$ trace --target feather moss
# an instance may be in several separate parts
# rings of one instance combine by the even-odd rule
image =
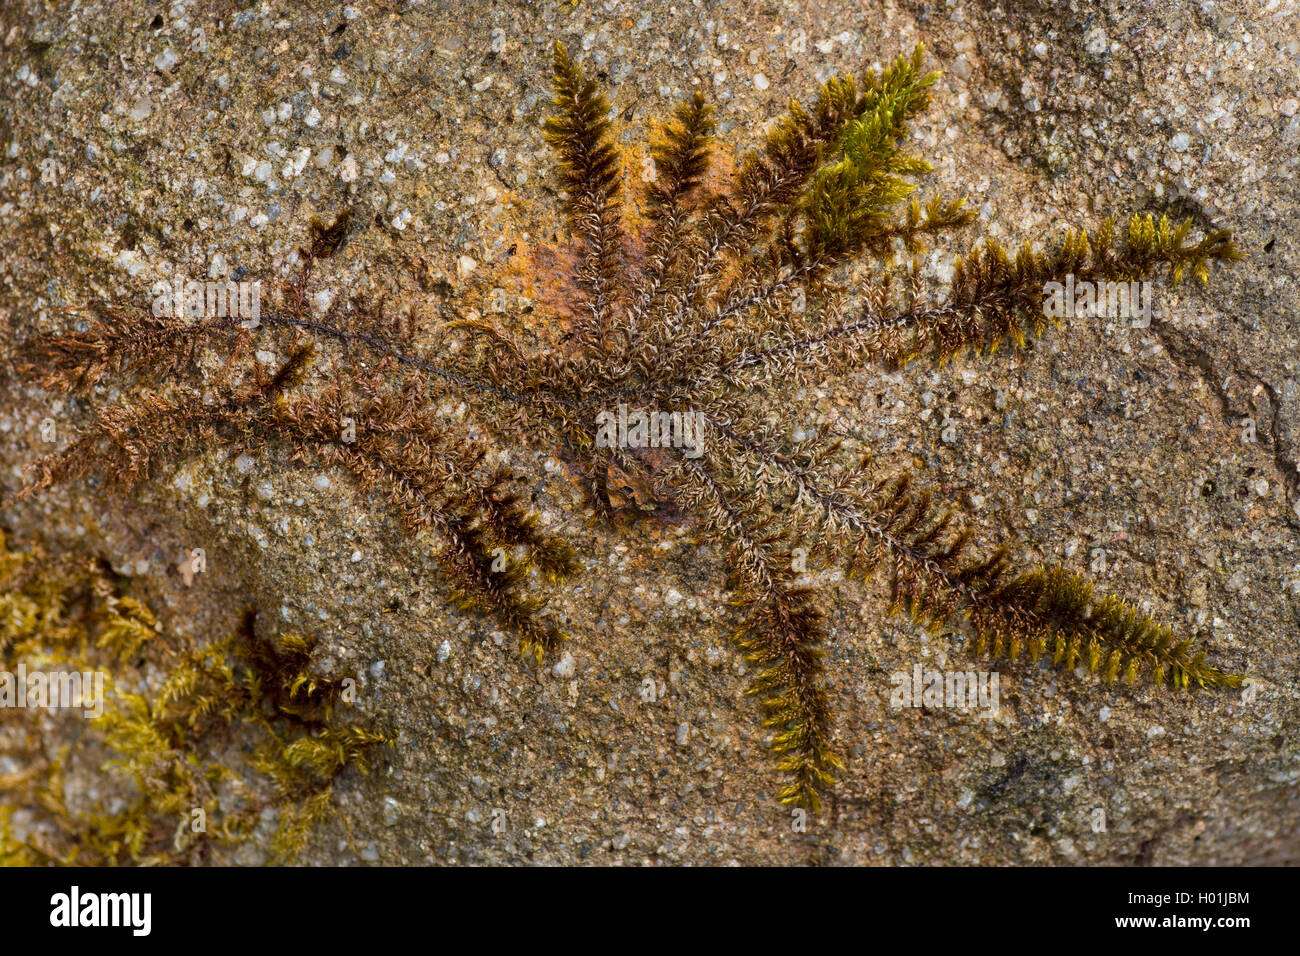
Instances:
[[[649,143],[656,172],[641,198],[646,214],[634,230],[624,214],[627,186],[610,101],[560,44],[552,61],[553,111],[542,132],[553,153],[571,238],[548,285],[572,291],[553,322],[522,328],[518,315],[457,317],[425,332],[439,342],[427,351],[414,346],[415,311],[390,310],[384,300],[337,302],[321,317],[308,308],[314,262],[346,251],[351,219],[312,226],[301,271],[257,333],[291,358],[269,377],[248,369],[249,332],[222,320],[184,326],[132,316],[118,304],[98,308],[86,331],[40,336],[21,349],[21,370],[43,387],[90,394],[97,382],[147,370],[167,387],[136,388],[117,406],[99,407],[81,439],[35,464],[26,494],[97,472],[123,487],[148,478],[162,458],[217,440],[243,448],[285,447],[293,458],[337,467],[388,503],[409,534],[427,537],[459,603],[492,615],[514,633],[524,654],[539,662],[568,636],[547,613],[544,588],[577,569],[573,550],[542,528],[501,459],[504,446],[565,455],[599,518],[626,522],[609,477],[644,490],[651,513],[687,513],[726,550],[737,617],[735,643],[756,674],[751,685],[784,784],[782,802],[814,808],[841,768],[825,680],[823,595],[790,568],[792,551],[805,542],[856,577],[883,580],[894,610],[940,632],[970,628],[974,654],[1086,669],[1107,680],[1146,681],[1179,689],[1236,687],[1242,678],[1212,665],[1184,638],[1070,571],[1024,562],[1010,544],[981,551],[976,529],[940,503],[911,474],[891,475],[839,434],[793,442],[779,412],[797,391],[867,368],[884,371],[971,355],[988,358],[1053,329],[1042,303],[1045,285],[1071,274],[1081,281],[1192,281],[1203,286],[1240,255],[1228,233],[1145,213],[1074,231],[1043,247],[968,240],[975,217],[963,198],[925,190],[929,163],[909,150],[911,125],[931,105],[936,86],[921,46],[878,71],[832,77],[806,102],[792,102],[718,186],[715,111],[699,93],[678,106]],[[671,447],[644,450],[600,446],[593,435],[596,415],[619,404],[700,412],[708,444],[697,457]],[[926,288],[918,257],[940,242],[966,248],[945,296]],[[325,771],[348,742],[299,743],[290,762],[296,773]],[[344,354],[328,377],[316,370],[308,344]],[[202,349],[225,356],[220,375],[204,377],[192,359]],[[452,426],[430,410],[451,399],[467,408],[467,420]],[[853,264],[866,266],[864,279],[845,283]],[[527,557],[500,567],[501,550]],[[343,421],[359,423],[355,438],[344,437]],[[377,363],[352,362],[355,349]]]

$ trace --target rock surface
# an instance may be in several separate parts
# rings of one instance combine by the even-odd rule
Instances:
[[[393,722],[402,739],[383,773],[348,778],[306,859],[323,863],[843,863],[876,864],[1283,863],[1300,861],[1300,299],[1297,295],[1300,23],[1291,1],[1196,3],[665,2],[580,4],[397,2],[354,5],[84,2],[62,20],[44,4],[15,0],[0,15],[0,332],[5,346],[66,321],[62,308],[96,296],[143,297],[160,274],[281,276],[291,271],[312,219],[355,204],[367,213],[318,284],[356,296],[390,293],[431,319],[485,309],[518,248],[551,242],[561,224],[540,124],[548,105],[548,61],[558,39],[608,84],[633,159],[649,124],[698,86],[716,100],[723,142],[750,145],[766,119],[834,73],[886,61],[923,40],[944,77],[914,145],[936,168],[925,188],[969,196],[991,236],[1038,241],[1111,212],[1166,208],[1205,227],[1231,227],[1250,258],[1217,276],[1209,294],[1157,288],[1157,318],[1148,329],[1079,318],[1022,354],[890,376],[869,370],[780,406],[791,431],[829,420],[873,438],[883,460],[917,459],[925,475],[990,531],[1019,541],[1026,554],[1085,572],[1198,639],[1216,662],[1255,678],[1249,691],[1185,695],[1112,686],[1023,665],[1003,671],[1000,717],[890,708],[890,675],[915,666],[973,666],[955,645],[883,616],[880,595],[826,576],[833,633],[827,662],[847,769],[829,804],[802,827],[772,799],[777,787],[730,633],[720,550],[688,524],[611,529],[592,518],[556,461],[519,451],[518,465],[536,475],[535,506],[579,547],[585,570],[558,598],[576,639],[540,669],[522,661],[488,619],[455,611],[425,545],[402,534],[383,503],[358,494],[343,476],[213,450],[165,472],[127,502],[76,485],[0,511],[0,524],[109,559],[176,633],[197,642],[228,629],[245,603],[275,622],[320,634],[319,670],[362,674],[365,709]],[[0,405],[4,495],[19,487],[21,466],[41,451],[40,421],[75,430],[85,407],[8,381]],[[210,571],[187,588],[176,565],[184,547],[205,547]],[[929,277],[950,275],[953,248],[926,261]]]

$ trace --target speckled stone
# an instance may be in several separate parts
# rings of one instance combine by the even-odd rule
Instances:
[[[1103,685],[1030,666],[1005,672],[999,717],[889,708],[890,672],[968,661],[957,644],[881,618],[881,594],[825,573],[829,676],[847,768],[831,802],[801,830],[772,798],[779,786],[729,633],[721,553],[687,524],[620,532],[597,524],[549,454],[519,450],[513,464],[536,477],[535,501],[579,548],[585,571],[554,599],[574,636],[562,657],[535,668],[489,620],[454,611],[427,542],[401,534],[391,513],[339,476],[213,448],[121,501],[82,484],[3,509],[0,524],[108,558],[183,640],[216,637],[250,604],[284,627],[319,633],[317,668],[358,674],[362,709],[400,731],[398,748],[380,773],[348,775],[336,786],[337,815],[319,830],[305,858],[318,863],[483,863],[1232,864],[1300,861],[1300,391],[1297,71],[1300,29],[1293,3],[1232,0],[1210,4],[895,2],[489,2],[429,0],[380,5],[139,3],[88,0],[60,19],[35,0],[12,0],[0,16],[0,230],[0,329],[5,345],[68,320],[60,307],[98,295],[146,297],[151,281],[172,271],[273,281],[294,271],[312,219],[354,204],[364,223],[315,281],[363,300],[394,292],[428,318],[487,310],[518,248],[551,242],[561,225],[540,126],[547,109],[549,48],[558,39],[610,85],[625,147],[637,145],[649,123],[698,87],[714,98],[725,143],[751,145],[775,110],[837,72],[883,63],[923,39],[944,77],[911,145],[936,166],[924,189],[968,195],[989,235],[1036,240],[1108,212],[1166,208],[1235,230],[1248,256],[1207,294],[1162,292],[1149,330],[1083,318],[1024,353],[893,375],[868,370],[774,403],[793,433],[832,421],[874,441],[882,460],[906,463],[1029,555],[1087,572],[1198,638],[1214,659],[1256,678],[1243,692],[1189,696]],[[0,394],[0,475],[11,493],[48,417],[73,430],[85,407],[9,383]],[[209,570],[184,587],[174,557],[204,547]],[[938,283],[951,276],[954,246],[926,256],[924,273]]]

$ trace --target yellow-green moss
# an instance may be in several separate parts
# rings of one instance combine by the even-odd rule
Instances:
[[[105,672],[102,715],[88,720],[81,709],[64,711],[54,720],[85,720],[88,728],[49,735],[50,713],[38,707],[0,710],[0,756],[21,769],[0,774],[0,865],[76,864],[92,865],[204,863],[226,858],[225,853],[254,836],[266,810],[275,810],[276,825],[268,840],[272,862],[292,861],[330,808],[334,780],[348,766],[365,770],[377,745],[393,743],[393,737],[339,715],[355,697],[355,682],[312,675],[306,665],[314,642],[297,634],[260,638],[251,613],[238,631],[206,646],[174,649],[147,606],[123,594],[94,562],[50,561],[37,547],[10,549],[0,534],[0,670],[13,672],[18,667]]]

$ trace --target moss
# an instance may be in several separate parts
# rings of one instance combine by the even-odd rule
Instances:
[[[823,593],[802,574],[807,555],[859,577],[878,575],[892,592],[889,608],[935,630],[974,629],[971,647],[991,658],[1045,660],[1060,668],[1184,689],[1239,686],[1241,678],[1207,663],[1190,642],[1074,573],[1035,564],[941,503],[906,472],[879,469],[859,438],[830,430],[800,437],[781,425],[779,409],[801,390],[868,369],[913,369],[971,355],[990,362],[1051,331],[1062,317],[1043,302],[1046,291],[1071,277],[1081,283],[1210,281],[1211,270],[1241,258],[1229,234],[1146,214],[1070,231],[1056,245],[1009,248],[989,238],[967,245],[947,290],[926,288],[920,256],[975,227],[977,218],[963,198],[921,193],[930,164],[911,152],[911,129],[937,90],[921,47],[882,69],[828,79],[808,103],[793,103],[725,177],[715,176],[716,125],[702,96],[683,103],[648,146],[655,174],[642,190],[621,149],[608,99],[561,46],[556,46],[553,109],[543,132],[555,155],[569,235],[542,257],[556,268],[535,288],[549,317],[529,320],[502,307],[500,320],[465,311],[436,327],[438,347],[421,351],[413,306],[404,314],[380,301],[337,298],[318,316],[311,305],[315,262],[345,250],[355,231],[347,211],[331,225],[315,222],[296,278],[286,283],[255,336],[290,358],[270,377],[250,359],[252,333],[230,317],[187,322],[112,303],[96,303],[83,330],[38,336],[20,347],[18,367],[31,382],[89,398],[94,418],[75,443],[34,463],[24,496],[95,474],[120,491],[147,479],[162,464],[217,441],[251,452],[275,445],[288,459],[345,470],[362,490],[381,492],[408,532],[438,538],[437,564],[455,585],[457,603],[491,614],[539,664],[570,636],[545,606],[556,580],[577,570],[572,550],[529,511],[519,476],[500,464],[512,442],[566,458],[597,516],[618,522],[620,509],[691,516],[725,550],[739,626],[734,629],[785,785],[779,800],[814,809],[840,769],[824,652],[830,634]],[[368,743],[341,730],[296,741],[257,767],[291,792],[306,793],[291,775],[334,773]],[[695,443],[653,435],[612,442],[596,426],[617,407],[653,423],[662,412],[700,423]],[[310,366],[311,349],[342,346],[327,386]],[[116,404],[94,402],[94,385],[111,377],[124,387]],[[203,348],[225,356],[219,370],[204,371],[193,358]],[[441,401],[466,407],[453,425],[434,411]],[[850,290],[844,275],[858,265],[867,269]],[[182,676],[228,682],[196,667]]]
[[[22,769],[0,777],[0,863],[92,865],[205,863],[230,859],[230,851],[251,839],[263,840],[262,820],[273,815],[277,822],[268,842],[272,862],[292,862],[329,811],[334,782],[347,768],[367,769],[380,745],[392,744],[394,737],[347,718],[347,706],[356,699],[353,679],[314,676],[307,666],[313,642],[299,635],[259,636],[251,612],[239,630],[212,644],[173,651],[148,606],[123,593],[97,565],[68,559],[51,562],[36,546],[11,550],[0,535],[0,669],[13,672],[19,667],[104,674],[102,713],[88,720],[89,731],[49,734],[45,725],[52,715],[38,708],[7,709],[0,751]],[[57,720],[85,720],[94,707],[60,711]],[[52,739],[70,742],[56,749],[43,742]]]

